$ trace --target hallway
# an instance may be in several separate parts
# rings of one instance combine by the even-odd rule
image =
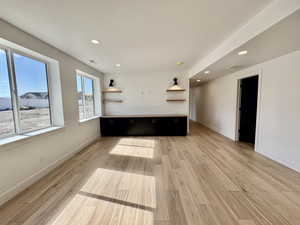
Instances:
[[[300,174],[256,153],[246,146],[232,141],[198,124],[191,122],[190,126],[191,134],[186,137],[138,137],[102,138],[96,143],[79,153],[59,167],[0,208],[0,225],[65,225],[74,224],[89,225],[94,224],[125,225],[203,225],[209,224],[224,225],[230,225],[234,224],[245,225],[271,224],[278,225],[299,224],[300,218]]]

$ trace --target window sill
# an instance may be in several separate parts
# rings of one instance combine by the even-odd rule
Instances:
[[[81,120],[79,120],[79,123],[83,123],[89,121],[100,118],[101,116],[102,115],[98,115],[87,119]]]
[[[58,130],[62,129],[64,127],[49,127],[51,128],[47,128],[35,131],[30,132],[23,135],[18,135],[6,138],[0,140],[0,147],[17,142],[23,140],[24,140],[37,136],[48,133]],[[1,152],[1,148],[0,150]]]

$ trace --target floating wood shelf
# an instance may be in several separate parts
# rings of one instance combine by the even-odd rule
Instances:
[[[165,91],[170,92],[172,92],[185,91],[185,89],[168,89]]]
[[[179,85],[174,85],[166,90],[168,91],[166,92],[180,91],[185,91],[185,89],[180,87]]]
[[[107,89],[101,92],[104,93],[122,93],[122,91],[117,89],[111,89],[113,90]]]
[[[183,99],[168,99],[165,101],[170,102],[183,102],[187,100]]]
[[[104,99],[103,102],[109,102],[122,103],[123,101],[124,100],[116,99]]]

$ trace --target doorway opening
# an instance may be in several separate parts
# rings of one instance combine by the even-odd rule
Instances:
[[[241,142],[247,143],[255,146],[256,138],[256,133],[257,113],[258,99],[259,75],[253,76],[241,79],[239,83],[239,104],[238,111],[239,109],[238,116],[238,136],[237,140]]]

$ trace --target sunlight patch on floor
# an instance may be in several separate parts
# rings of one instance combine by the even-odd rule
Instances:
[[[81,189],[68,204],[64,208],[55,220],[48,225],[81,224],[102,224],[121,225],[125,224],[148,225],[153,225],[153,213],[156,208],[156,192],[155,187],[156,183],[154,177],[145,175],[113,170],[98,168],[87,181]]]
[[[136,138],[136,137],[134,138],[121,138],[118,144],[123,145],[135,146],[139,147],[143,147],[154,148],[155,146],[155,139],[151,137]]]
[[[155,140],[152,138],[121,138],[119,142],[117,144],[110,152],[110,154],[114,155],[125,156],[138,157],[152,159],[154,158]]]
[[[122,225],[126,225],[130,224],[135,225],[153,225],[153,212],[146,210],[124,205],[109,201],[96,199],[91,197],[83,196],[78,193],[51,225],[60,225],[99,224]]]
[[[123,145],[117,144],[110,152],[110,154],[115,155],[124,156],[139,157],[144,158],[153,159],[154,155],[154,149],[150,147],[139,147],[135,146]]]
[[[81,191],[87,193],[94,194],[100,196],[104,196],[128,202],[153,208],[156,208],[155,187],[155,177],[151,176],[120,171],[98,168],[82,188]]]

